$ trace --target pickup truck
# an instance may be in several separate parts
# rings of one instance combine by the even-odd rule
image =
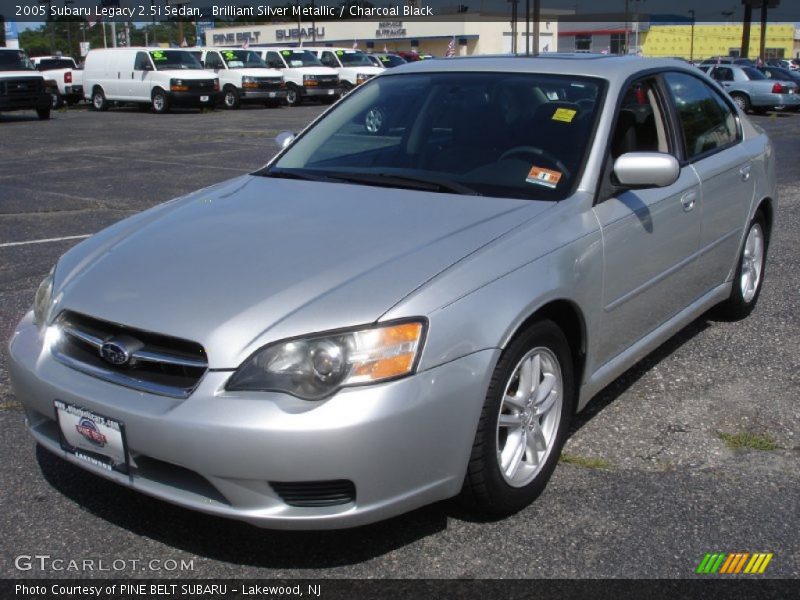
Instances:
[[[0,111],[35,110],[40,119],[50,119],[51,97],[43,76],[35,70],[25,52],[15,49],[0,48]]]
[[[31,59],[36,69],[44,74],[44,78],[53,82],[52,99],[52,109],[58,109],[66,103],[71,106],[79,102],[83,97],[83,72],[71,57],[57,56],[40,56]]]

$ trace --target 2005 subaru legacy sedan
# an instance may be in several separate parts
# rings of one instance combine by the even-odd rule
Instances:
[[[560,55],[549,57],[488,57],[419,62],[392,69],[365,84],[309,126],[261,170],[182,197],[117,223],[68,251],[45,279],[10,342],[10,373],[31,432],[41,445],[72,463],[135,489],[186,507],[275,528],[337,528],[372,522],[461,493],[481,510],[505,515],[526,506],[541,492],[554,469],[571,419],[599,390],[685,325],[712,307],[738,319],[750,313],[759,297],[777,194],[771,143],[706,75],[675,60]]]

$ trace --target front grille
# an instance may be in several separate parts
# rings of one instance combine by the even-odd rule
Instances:
[[[272,488],[287,505],[299,507],[323,507],[339,505],[355,502],[356,490],[353,482],[348,480],[330,480],[326,481],[298,482],[269,482]]]
[[[338,76],[317,76],[318,87],[323,88],[334,88],[338,87],[339,83]]]
[[[281,88],[282,84],[282,78],[258,78],[255,80],[258,85],[259,89],[266,90],[277,90]]]
[[[184,80],[184,82],[188,87],[190,91],[214,91],[214,80],[210,79],[208,80]]]
[[[6,96],[11,99],[30,97],[34,97],[42,93],[43,89],[43,80],[40,78],[16,78],[14,79],[7,79],[3,81],[4,85],[3,89]]]
[[[207,358],[204,348],[197,343],[104,321],[66,310],[55,322],[62,334],[51,348],[55,358],[66,365],[93,376],[128,387],[161,395],[179,398],[187,398],[196,387],[207,370]],[[122,345],[129,351],[129,359],[121,364],[115,364],[103,357],[102,348],[109,342]]]

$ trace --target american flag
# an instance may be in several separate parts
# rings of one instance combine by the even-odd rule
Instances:
[[[242,46],[243,49],[248,49],[249,47],[249,38],[246,38],[243,43]]]
[[[383,48],[383,52],[386,53],[388,53],[388,48],[386,44],[385,44]]]
[[[181,40],[180,47],[188,47],[188,43],[185,37]]]
[[[358,49],[358,41],[356,40],[354,40],[352,48],[354,49]]]
[[[455,48],[455,36],[453,36],[453,37],[449,43],[447,49],[445,56],[447,57],[451,57],[455,56],[456,51]]]

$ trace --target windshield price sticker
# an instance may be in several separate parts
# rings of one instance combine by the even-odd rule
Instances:
[[[153,59],[154,60],[159,61],[163,61],[167,60],[167,56],[163,53],[165,52],[158,50],[160,51],[153,51],[150,53]]]

